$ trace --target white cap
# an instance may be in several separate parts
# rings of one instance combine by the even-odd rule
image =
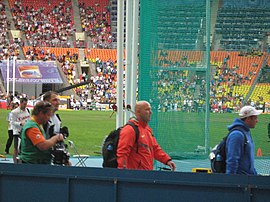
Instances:
[[[242,108],[241,109],[239,113],[240,118],[245,118],[247,117],[260,115],[263,111],[264,110],[256,110],[254,107],[250,106],[245,106]]]

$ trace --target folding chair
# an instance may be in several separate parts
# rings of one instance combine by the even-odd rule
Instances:
[[[68,140],[68,142],[71,148],[73,148],[76,155],[73,155],[73,157],[78,159],[78,162],[74,165],[76,166],[83,167],[87,167],[85,163],[86,160],[88,159],[89,155],[80,155],[77,150],[75,144],[72,142],[74,141]]]

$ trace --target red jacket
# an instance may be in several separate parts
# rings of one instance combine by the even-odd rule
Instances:
[[[139,136],[138,143],[139,145],[137,153],[137,146],[135,142],[136,140],[136,135],[134,130],[131,125],[127,125],[121,130],[120,135],[117,152],[117,156],[118,168],[136,169],[145,170],[153,170],[153,163],[155,159],[165,164],[171,159],[169,155],[164,152],[158,144],[154,136],[153,136],[151,128],[146,124],[142,122],[138,122],[134,120],[131,120],[138,126],[139,132]]]

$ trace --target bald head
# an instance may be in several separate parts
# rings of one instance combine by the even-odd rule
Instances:
[[[150,102],[144,101],[138,101],[135,105],[135,114],[138,120],[147,123],[150,121],[151,115],[152,114],[151,107],[149,103]]]
[[[139,110],[145,105],[151,105],[146,101],[138,101],[135,105],[135,113],[138,109]]]

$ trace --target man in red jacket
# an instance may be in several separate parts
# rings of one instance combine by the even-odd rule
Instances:
[[[134,130],[131,125],[127,125],[121,130],[118,144],[117,155],[118,168],[123,169],[153,170],[154,159],[155,159],[170,167],[174,172],[176,168],[175,164],[172,160],[169,155],[164,152],[159,145],[156,140],[152,133],[152,129],[149,127],[148,123],[150,120],[152,112],[150,104],[146,101],[138,101],[135,106],[135,114],[136,118],[130,121],[134,122],[134,124],[138,126],[139,131],[138,146],[138,152],[137,150],[136,139],[136,135]]]

